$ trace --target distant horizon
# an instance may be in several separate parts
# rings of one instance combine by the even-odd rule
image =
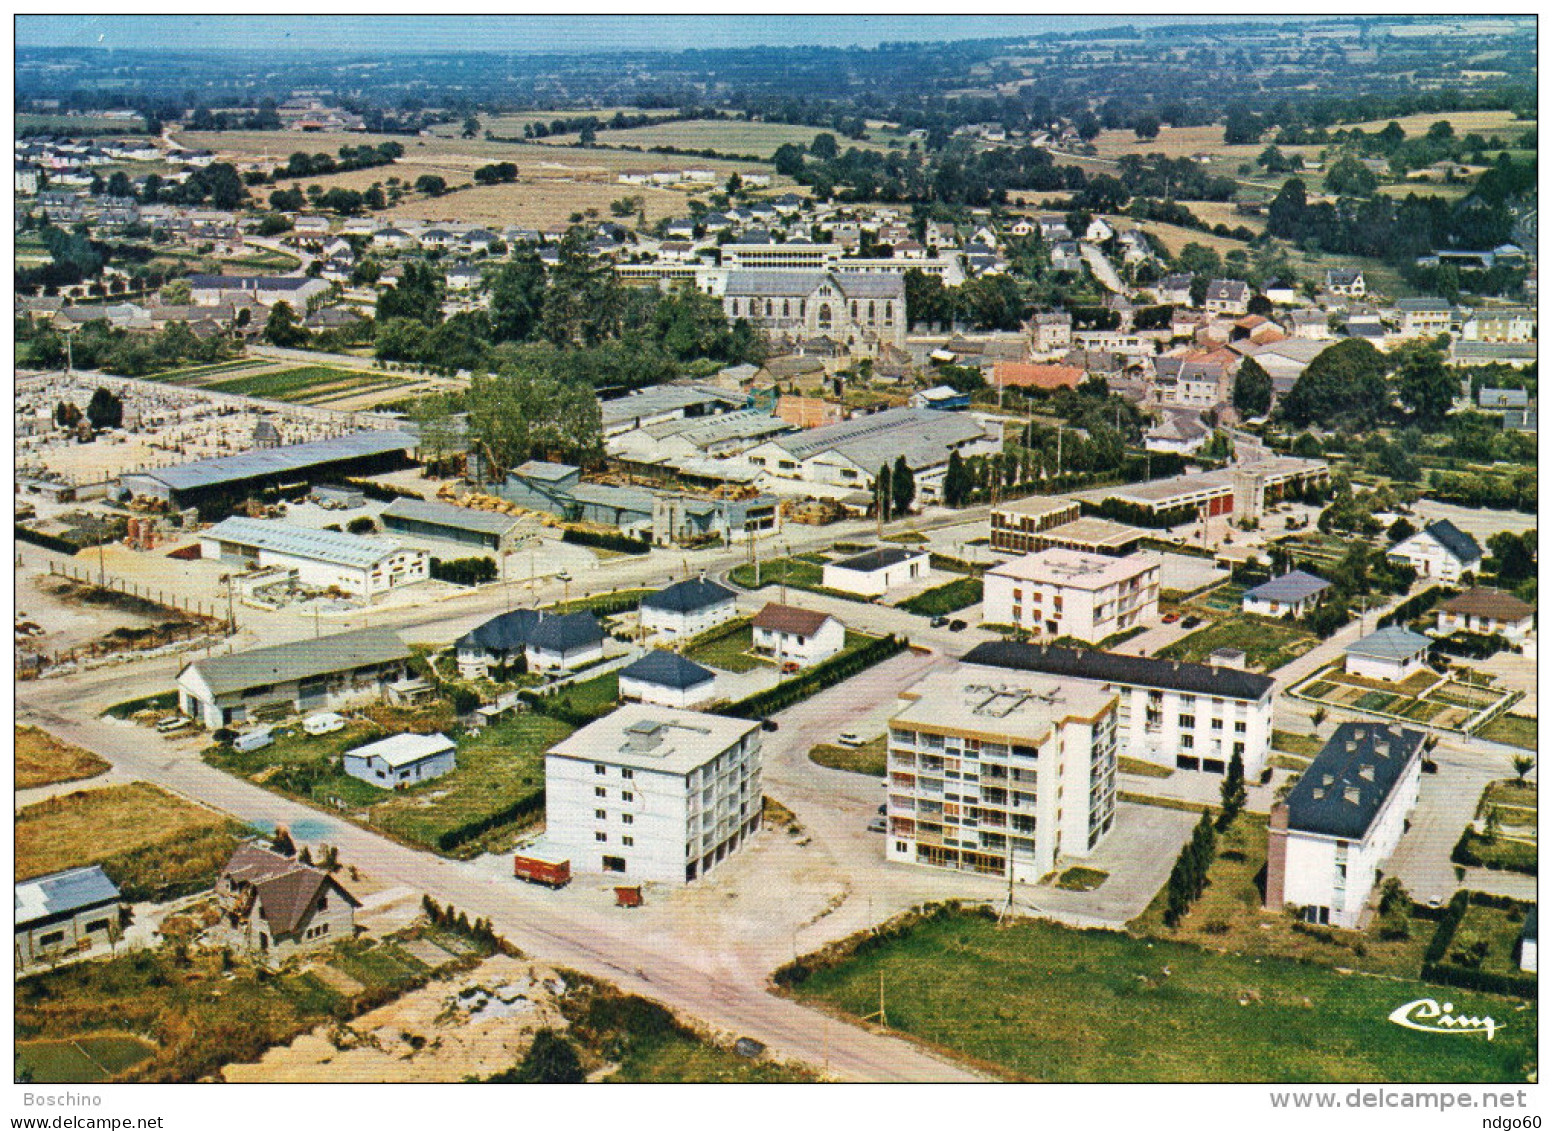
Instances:
[[[894,43],[944,43],[1114,28],[1342,19],[1339,14],[1317,13],[1305,16],[1230,15],[1168,16],[1133,15],[1033,16],[772,15],[742,16],[677,15],[642,17],[592,14],[519,16],[144,16],[16,15],[16,49],[174,50],[180,53],[221,52],[308,54],[606,54],[617,52],[707,50],[772,47],[871,48]]]

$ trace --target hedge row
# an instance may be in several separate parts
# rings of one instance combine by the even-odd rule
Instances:
[[[1439,602],[1458,595],[1459,590],[1452,587],[1435,585],[1428,588],[1403,602],[1390,612],[1379,619],[1377,627],[1382,628],[1399,624],[1403,626],[1430,609]]]
[[[1483,634],[1462,629],[1449,635],[1435,640],[1434,648],[1439,652],[1450,655],[1478,659],[1484,659],[1503,651],[1510,650],[1515,646],[1500,634]]]
[[[390,503],[401,498],[423,501],[423,497],[411,491],[398,488],[371,480],[356,478],[347,478],[345,482],[350,487],[360,490],[366,497],[378,501]]]
[[[931,568],[946,572],[950,572],[968,575],[974,577],[982,576],[989,567],[985,564],[976,563],[969,560],[931,552],[929,556],[929,563]]]
[[[1457,891],[1439,917],[1439,924],[1424,953],[1420,977],[1429,983],[1533,999],[1537,996],[1537,978],[1500,974],[1466,968],[1443,961],[1470,905],[1506,910],[1511,909],[1529,910],[1527,904],[1509,897],[1480,892]]]
[[[892,635],[876,639],[852,652],[827,660],[772,688],[756,693],[722,708],[718,713],[746,719],[762,718],[784,709],[840,682],[904,650],[908,645],[904,639]]]
[[[17,540],[26,542],[67,555],[73,555],[83,548],[62,538],[16,524],[13,530]]]
[[[573,599],[569,602],[560,602],[549,607],[553,611],[564,611],[569,612],[590,611],[600,618],[637,610],[645,591],[637,590],[601,594],[595,597]]]
[[[1463,832],[1451,853],[1452,862],[1460,865],[1482,867],[1492,870],[1518,872],[1533,876],[1538,874],[1538,865],[1534,855],[1535,850],[1526,845],[1527,850],[1532,853],[1531,859],[1523,862],[1507,862],[1483,857],[1477,849],[1477,843],[1486,839],[1468,827]]]
[[[435,839],[438,851],[449,852],[475,839],[494,828],[517,820],[532,813],[542,810],[545,804],[545,791],[541,789],[535,793],[494,812],[443,832]]]
[[[652,548],[652,543],[648,540],[632,538],[627,535],[567,528],[562,535],[563,542],[628,554],[647,554]]]

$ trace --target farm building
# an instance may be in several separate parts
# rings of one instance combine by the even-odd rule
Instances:
[[[262,489],[355,475],[373,474],[405,467],[419,442],[414,436],[398,431],[363,431],[330,439],[196,461],[171,467],[122,475],[119,482],[132,496],[158,499],[175,509],[197,506],[202,511],[230,507]]]
[[[677,653],[654,649],[619,672],[619,693],[622,700],[647,703],[680,708],[696,708],[715,697],[715,673]]]
[[[312,528],[284,522],[230,517],[200,534],[202,558],[239,562],[247,569],[272,567],[293,570],[301,583],[323,589],[336,588],[367,601],[381,592],[429,579],[429,555],[426,551],[407,548],[392,540]]]
[[[1349,722],[1341,724],[1301,777],[1285,801],[1274,805],[1269,819],[1265,907],[1278,913],[1291,906],[1308,922],[1357,929],[1381,868],[1398,845],[1419,795],[1425,734],[1416,730]]]
[[[497,512],[480,511],[441,502],[398,497],[380,515],[386,530],[416,537],[474,547],[498,554],[511,550],[522,540],[520,533],[525,524],[522,519]]]
[[[410,652],[394,632],[385,628],[369,628],[205,658],[188,663],[176,677],[180,711],[211,730],[249,721],[261,712],[281,714],[331,709],[357,702],[381,700],[388,685],[405,678]]]
[[[837,654],[845,647],[845,626],[836,618],[825,613],[769,602],[752,620],[753,651],[769,656],[779,664],[792,663],[805,668]]]
[[[215,890],[220,916],[218,930],[230,944],[250,955],[276,964],[298,952],[352,939],[355,934],[355,912],[362,904],[328,873],[253,843],[240,845],[221,872]]]
[[[574,668],[604,658],[604,633],[594,614],[588,611],[562,614],[540,610],[519,609],[493,617],[459,639],[455,648],[460,675],[468,679],[483,678],[492,668],[513,664],[521,658],[531,670],[540,671]]]
[[[823,568],[822,583],[825,588],[871,597],[882,596],[893,590],[906,586],[926,578],[930,570],[930,554],[923,550],[913,550],[896,547],[874,549],[840,561],[826,563]]]
[[[1399,682],[1425,667],[1427,654],[1432,642],[1429,638],[1397,626],[1391,626],[1369,634],[1345,648],[1344,669],[1347,673],[1390,682]]]
[[[667,637],[683,639],[696,635],[731,619],[736,615],[735,596],[731,590],[703,576],[682,581],[647,596],[641,602],[640,614],[642,627]]]
[[[1330,582],[1301,570],[1293,570],[1245,591],[1242,597],[1242,607],[1244,612],[1276,617],[1287,615],[1301,616],[1317,604],[1321,594],[1330,587]]]
[[[573,733],[546,753],[546,845],[568,857],[576,871],[618,875],[625,882],[687,883],[709,873],[756,834],[762,818],[761,723],[643,703],[628,704]]]
[[[79,946],[108,942],[111,929],[118,924],[120,891],[97,864],[54,873],[17,883],[14,890],[15,914],[15,960],[19,969],[62,954]]]
[[[410,733],[401,733],[343,753],[343,766],[345,773],[369,784],[387,789],[428,780],[453,771],[456,767],[456,748],[452,740],[441,734],[425,735]]]

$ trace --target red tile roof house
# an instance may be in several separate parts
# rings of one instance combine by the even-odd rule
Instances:
[[[231,945],[269,963],[278,963],[302,951],[350,940],[355,934],[354,911],[362,904],[327,873],[251,842],[238,847],[223,870],[215,888],[222,919],[219,928]]]
[[[1020,362],[998,362],[993,368],[993,385],[1005,387],[1032,387],[1049,390],[1061,387],[1075,388],[1085,379],[1086,371],[1075,366],[1037,364]]]

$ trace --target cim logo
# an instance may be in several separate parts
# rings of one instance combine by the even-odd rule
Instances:
[[[1398,1025],[1422,1032],[1456,1035],[1482,1032],[1490,1042],[1500,1026],[1492,1017],[1478,1017],[1454,1014],[1454,1005],[1448,1001],[1442,1004],[1427,998],[1413,1001],[1399,1007],[1389,1014],[1389,1020]]]

